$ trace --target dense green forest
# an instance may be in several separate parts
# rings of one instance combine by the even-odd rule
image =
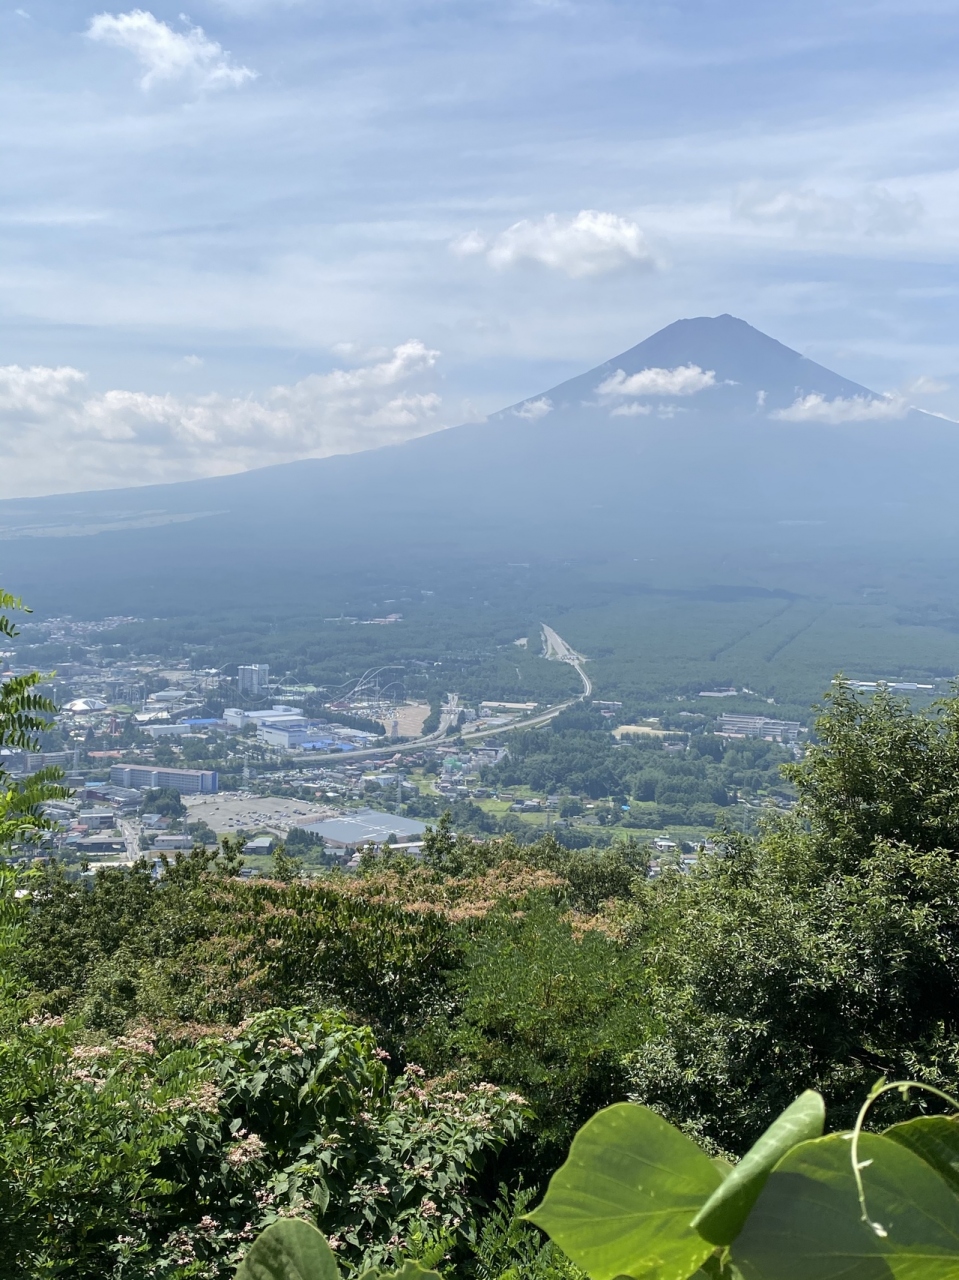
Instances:
[[[580,691],[574,671],[541,658],[540,626],[545,621],[587,658],[597,697],[624,700],[635,715],[658,714],[697,701],[700,691],[727,687],[750,690],[722,707],[802,720],[838,669],[855,679],[946,680],[959,670],[959,623],[944,584],[953,581],[952,566],[847,560],[816,569],[802,561],[759,573],[751,559],[708,566],[697,556],[695,573],[681,557],[635,558],[613,548],[607,560],[570,565],[471,563],[468,570],[427,562],[352,572],[331,563],[317,581],[291,582],[280,574],[268,597],[227,607],[218,596],[180,597],[160,618],[144,605],[142,619],[97,636],[96,654],[104,660],[148,653],[217,668],[243,662],[268,662],[274,674],[334,689],[372,667],[398,664],[389,677],[400,682],[407,695],[433,700],[455,690],[469,703],[481,699],[556,701]],[[17,659],[47,669],[85,654],[83,645],[47,642],[40,626],[24,626]],[[369,619],[394,612],[403,616],[390,626],[364,625]],[[97,603],[92,598],[75,601],[77,617]],[[525,637],[528,650],[513,644]]]
[[[510,838],[453,837],[448,819],[436,822],[420,862],[400,853],[365,854],[357,875],[334,871],[307,879],[282,849],[269,879],[244,880],[236,842],[175,857],[159,878],[145,865],[71,876],[53,862],[5,869],[0,881],[0,1270],[10,1275],[122,1279],[228,1277],[258,1231],[281,1218],[307,1219],[325,1231],[346,1274],[408,1258],[463,1277],[576,1277],[577,1267],[520,1215],[539,1198],[577,1131],[600,1107],[639,1102],[717,1159],[735,1160],[803,1089],[820,1090],[837,1125],[848,1127],[876,1077],[911,1078],[955,1092],[959,1080],[959,698],[920,712],[884,692],[867,701],[837,686],[817,724],[817,745],[782,769],[799,802],[794,812],[769,818],[757,836],[728,832],[687,871],[668,865],[651,878],[648,848],[629,840],[606,849],[567,850],[550,836],[523,847]],[[563,770],[613,769],[626,794],[672,786],[692,803],[696,788],[730,786],[726,753],[706,750],[651,768],[651,748],[601,746],[592,712],[582,711],[499,766],[547,784]],[[48,779],[23,785],[0,777],[0,829],[8,841],[36,823]],[[0,724],[7,742],[27,740],[45,713],[29,681],[3,686]],[[895,1092],[885,1101],[884,1123],[907,1113],[909,1104]],[[764,779],[778,762],[754,760]]]

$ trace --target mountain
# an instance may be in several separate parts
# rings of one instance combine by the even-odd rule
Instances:
[[[170,609],[187,594],[203,601],[268,597],[275,603],[286,592],[319,591],[326,578],[365,571],[410,576],[416,565],[549,564],[669,559],[686,580],[736,578],[782,587],[799,561],[805,578],[845,557],[867,564],[917,556],[953,556],[959,534],[954,492],[959,470],[959,427],[843,378],[729,315],[678,321],[604,364],[475,424],[460,426],[388,448],[267,468],[212,480],[0,502],[0,579],[45,609],[116,612]]]

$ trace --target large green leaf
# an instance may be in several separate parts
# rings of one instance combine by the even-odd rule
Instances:
[[[237,1270],[235,1280],[341,1280],[335,1258],[323,1234],[310,1224],[299,1219],[282,1219],[269,1226],[255,1241]]]
[[[716,1245],[729,1245],[738,1234],[773,1168],[792,1147],[803,1141],[819,1137],[822,1133],[825,1117],[825,1107],[821,1095],[809,1089],[795,1100],[760,1137],[693,1219],[693,1227],[708,1241]]]
[[[576,1134],[566,1163],[553,1176],[543,1202],[526,1217],[544,1230],[594,1280],[612,1280],[618,1276],[631,1276],[638,1280],[686,1280],[706,1259],[713,1250],[689,1225],[691,1218],[722,1179],[717,1168],[696,1144],[651,1110],[639,1105],[620,1103],[598,1113]]]
[[[884,1131],[884,1136],[905,1146],[933,1167],[950,1185],[955,1192],[959,1193],[959,1123],[955,1118],[937,1117],[922,1117],[892,1126]]]
[[[862,1172],[869,1217],[881,1230],[863,1221],[852,1170],[850,1136],[837,1134],[795,1146],[774,1169],[732,1249],[732,1259],[747,1280],[925,1280],[954,1280],[959,1273],[959,1201],[944,1180],[927,1164],[906,1147],[879,1135],[862,1135],[859,1150]]]

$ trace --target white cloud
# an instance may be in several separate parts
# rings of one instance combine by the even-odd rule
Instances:
[[[485,253],[489,247],[489,241],[478,231],[474,229],[455,239],[450,245],[451,251],[458,256],[474,256]]]
[[[915,194],[900,197],[879,186],[866,187],[851,194],[830,194],[809,187],[777,188],[764,184],[751,184],[741,191],[733,206],[733,215],[757,225],[783,225],[802,235],[842,235],[899,236],[912,229],[923,215],[923,204]]]
[[[943,380],[924,375],[920,375],[908,384],[905,389],[908,394],[917,395],[933,395],[942,393],[950,390],[950,384]]]
[[[506,269],[524,262],[534,262],[577,279],[632,267],[654,268],[657,262],[638,224],[614,214],[592,210],[583,210],[571,219],[562,219],[552,213],[538,221],[522,220],[490,239],[472,230],[452,243],[451,250],[460,256],[483,255],[493,268]]]
[[[596,387],[597,393],[602,397],[655,395],[691,395],[716,385],[715,371],[709,370],[704,371],[698,365],[689,364],[670,369],[650,367],[629,376],[620,368]]]
[[[860,395],[846,398],[838,397],[828,401],[822,394],[814,393],[797,399],[787,408],[773,411],[769,417],[780,421],[828,423],[833,425],[874,420],[884,420],[902,418],[911,408],[905,398],[897,394],[890,394],[879,397]]]
[[[621,416],[625,417],[640,416],[645,416],[652,413],[652,405],[635,402],[627,404],[620,404],[611,411],[611,416]]]
[[[188,79],[200,88],[238,87],[256,76],[256,72],[247,67],[235,64],[220,44],[206,36],[202,28],[186,23],[186,31],[176,31],[146,10],[137,9],[116,15],[103,13],[92,18],[86,33],[90,39],[122,48],[132,53],[146,70],[139,84],[146,91],[162,81]]]
[[[260,399],[213,394],[189,398],[121,390],[90,392],[84,372],[71,368],[0,366],[0,497],[170,481],[223,474],[304,457],[322,457],[390,444],[437,429],[438,394],[410,382],[430,372],[440,354],[415,339],[395,347],[387,359],[361,367],[310,376],[295,384],[275,387]]]
[[[545,396],[534,400],[524,402],[519,408],[513,410],[514,414],[519,417],[530,421],[534,421],[547,415],[553,410],[553,405],[550,399]]]

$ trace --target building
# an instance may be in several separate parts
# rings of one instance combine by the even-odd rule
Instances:
[[[270,710],[247,711],[237,708],[225,708],[223,718],[226,725],[232,728],[243,728],[245,724],[252,723],[258,726],[266,723],[289,724],[295,721],[305,724],[302,709],[282,704],[274,704]]]
[[[382,844],[390,835],[411,843],[426,832],[426,825],[420,821],[370,809],[366,809],[337,818],[305,826],[305,830],[322,838],[324,843],[333,848],[352,849],[371,844]]]
[[[725,713],[719,718],[719,736],[754,737],[786,743],[795,743],[802,727],[799,722],[787,722],[760,716],[740,715]]]
[[[922,684],[909,681],[837,681],[856,691],[867,692],[875,691],[882,687],[895,692],[934,691],[934,684]]]
[[[257,740],[265,745],[282,750],[310,750],[319,751],[332,750],[337,747],[337,740],[324,728],[286,728],[273,725],[263,726],[257,731]]]
[[[114,785],[142,790],[153,789],[170,789],[182,794],[215,793],[218,789],[218,775],[216,770],[193,770],[169,768],[157,768],[147,765],[114,765],[110,772],[110,780]]]
[[[254,698],[265,696],[269,691],[269,664],[253,664],[238,666],[238,694]]]
[[[185,851],[192,848],[194,841],[188,834],[164,833],[156,835],[152,846],[155,851]]]
[[[29,775],[50,767],[76,771],[79,767],[79,748],[70,751],[52,752],[32,752],[12,750],[0,751],[0,765],[9,772]]]
[[[111,830],[115,824],[115,816],[112,809],[101,808],[95,809],[80,810],[75,819],[79,825],[86,827],[88,832],[104,829]]]
[[[195,731],[194,726],[187,722],[166,723],[147,725],[144,730],[149,736],[155,739],[165,737],[190,735]]]
[[[126,843],[123,838],[100,834],[98,835],[88,835],[73,841],[69,838],[64,843],[78,852],[96,855],[102,855],[126,852]]]
[[[306,728],[301,725],[285,726],[270,724],[261,724],[257,730],[257,741],[267,746],[278,749],[287,750],[299,748],[307,741],[308,735]]]

